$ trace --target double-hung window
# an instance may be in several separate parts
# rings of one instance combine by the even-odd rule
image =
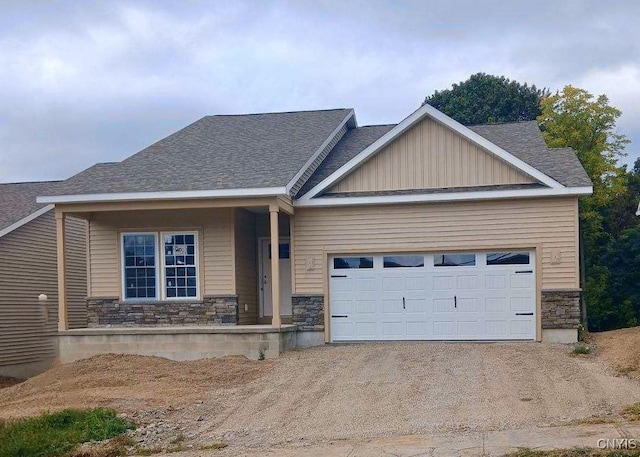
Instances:
[[[154,300],[165,299],[169,300],[190,299],[199,298],[197,245],[198,241],[197,232],[145,232],[143,233],[123,233],[121,238],[122,244],[123,270],[123,295],[125,300]]]

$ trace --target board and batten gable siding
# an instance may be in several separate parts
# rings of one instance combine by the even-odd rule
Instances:
[[[383,205],[350,207],[296,208],[294,228],[295,294],[322,294],[324,289],[325,271],[324,256],[328,253],[347,253],[442,252],[466,250],[472,251],[520,247],[541,248],[541,283],[543,289],[574,289],[579,287],[578,268],[578,220],[577,197],[565,198],[489,200],[485,201]]]
[[[58,307],[56,231],[54,211],[52,210],[0,238],[0,250],[6,254],[0,267],[0,374],[10,375],[22,373],[26,376],[37,374],[30,368],[20,372],[20,366],[53,359],[56,355],[55,337],[58,326]],[[67,290],[70,329],[86,326],[86,260],[85,221],[68,217],[66,224]],[[48,299],[44,306],[38,301],[39,294],[46,294]]]
[[[259,313],[258,306],[257,263],[257,254],[256,219],[254,214],[244,209],[235,209],[235,237],[234,241],[235,245],[235,260],[236,292],[238,296],[239,314],[239,320],[238,324],[242,325],[257,324]],[[245,304],[247,308],[245,311]]]
[[[330,193],[418,189],[535,183],[533,179],[460,135],[449,128],[427,117],[411,128],[362,164],[346,177],[329,189]]]
[[[192,230],[197,231],[199,235],[200,273],[201,283],[200,287],[201,295],[224,295],[235,294],[234,241],[234,213],[232,208],[203,209],[160,211],[118,211],[101,213],[95,212],[90,221],[89,238],[90,260],[90,296],[95,297],[121,297],[122,291],[120,244],[120,233],[128,231],[150,232]]]

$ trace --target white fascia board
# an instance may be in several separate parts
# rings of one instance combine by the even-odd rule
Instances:
[[[1,230],[0,231],[0,238],[30,222],[51,210],[54,208],[54,205],[48,205],[33,213],[20,220],[9,226]]]
[[[54,204],[73,203],[127,201],[135,201],[192,199],[215,198],[252,197],[262,197],[269,196],[288,195],[286,187],[267,187],[263,188],[225,189],[216,190],[186,191],[152,192],[116,193],[49,196],[39,196],[36,201],[39,203],[50,203]]]
[[[546,185],[553,188],[561,188],[565,186],[494,144],[448,116],[427,104],[425,104],[402,121],[396,126],[317,185],[301,197],[300,201],[306,201],[312,198],[335,183],[407,130],[427,116],[445,125],[479,146],[487,150],[526,174]]]
[[[330,135],[320,146],[314,153],[311,157],[289,182],[286,186],[287,192],[288,194],[291,189],[298,181],[305,172],[313,163],[337,134],[344,125],[348,123],[350,119],[354,119],[355,123],[355,114],[352,108],[347,115],[334,131]]]
[[[320,197],[309,200],[298,200],[294,201],[294,207],[324,207],[391,204],[408,203],[445,202],[501,199],[522,198],[549,197],[590,195],[593,191],[592,187],[565,187],[561,188],[523,189],[506,190],[478,191],[420,194],[402,195],[370,196],[338,197]]]

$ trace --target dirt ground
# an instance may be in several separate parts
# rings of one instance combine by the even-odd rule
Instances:
[[[265,374],[272,367],[273,361],[252,361],[242,357],[229,357],[183,362],[178,362],[156,357],[147,357],[118,354],[96,356],[69,364],[55,367],[44,373],[12,387],[0,390],[0,420],[33,415],[45,410],[51,411],[66,408],[82,408],[100,406],[109,406],[126,413],[132,413],[151,408],[179,408],[205,397],[208,392],[243,385]]]
[[[631,328],[591,334],[590,338],[596,347],[595,357],[612,366],[620,373],[636,379],[640,379],[640,327]]]
[[[278,360],[251,361],[241,357],[175,362],[160,358],[117,355],[100,356],[58,367],[21,384],[0,390],[0,418],[17,417],[65,407],[111,406],[127,414],[140,425],[135,438],[144,446],[162,446],[183,434],[187,449],[218,442],[228,443],[229,448],[215,455],[236,455],[242,450],[268,449],[274,446],[297,446],[343,439],[367,439],[375,437],[465,431],[483,431],[568,424],[595,416],[616,418],[621,408],[640,401],[640,382],[622,375],[614,368],[627,365],[634,356],[615,350],[616,340],[600,334],[593,339],[600,345],[596,356],[571,356],[569,346],[532,343],[381,343],[329,346],[284,353]],[[640,347],[629,338],[627,352],[640,353]]]

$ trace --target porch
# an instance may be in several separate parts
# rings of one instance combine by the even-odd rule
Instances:
[[[115,352],[155,355],[180,360],[238,354],[253,358],[278,356],[281,351],[295,347],[324,343],[321,330],[297,339],[298,323],[306,323],[305,315],[297,313],[303,320],[297,323],[292,303],[293,257],[291,230],[293,207],[290,201],[280,196],[275,197],[86,203],[56,205],[59,294],[59,352],[61,361],[69,361],[100,353]],[[85,219],[87,228],[87,328],[69,329],[67,304],[65,219],[69,216]]]

